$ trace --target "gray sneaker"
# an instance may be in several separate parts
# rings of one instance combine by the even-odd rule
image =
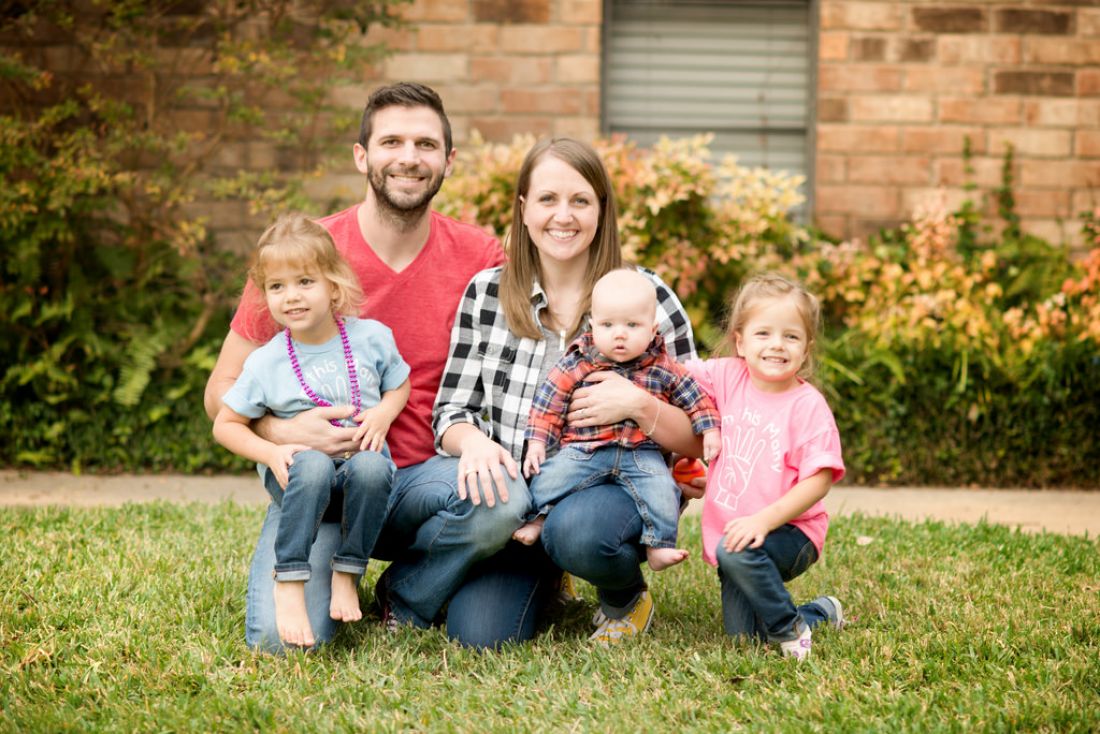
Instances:
[[[829,621],[834,628],[840,629],[844,627],[846,623],[841,602],[835,596],[820,596],[809,603],[816,605],[824,611]]]

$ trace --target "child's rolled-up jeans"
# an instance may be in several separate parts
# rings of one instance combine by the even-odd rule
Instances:
[[[716,552],[721,589],[724,628],[729,635],[754,637],[772,642],[782,642],[798,638],[803,625],[815,626],[824,619],[823,611],[813,604],[796,608],[784,583],[804,573],[818,558],[816,547],[800,529],[788,523],[769,533],[760,548],[745,548],[739,552],[728,552],[723,548],[724,537],[720,539]]]
[[[308,581],[311,576],[309,554],[325,511],[334,498],[342,498],[341,529],[341,546],[332,561],[332,570],[362,575],[386,517],[389,505],[390,493],[396,468],[389,456],[388,449],[382,452],[362,451],[347,459],[333,458],[312,449],[294,454],[286,489],[281,488],[270,468],[265,475],[265,487],[281,511],[275,546],[274,578],[278,581]]]

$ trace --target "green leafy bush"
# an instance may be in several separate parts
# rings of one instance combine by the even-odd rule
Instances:
[[[239,3],[179,10],[176,4],[116,2],[42,3],[0,21],[0,172],[0,306],[2,317],[0,379],[0,463],[19,466],[200,471],[244,466],[212,442],[200,398],[242,280],[241,264],[217,247],[195,202],[205,195],[247,202],[254,211],[310,207],[298,186],[322,160],[321,129],[354,122],[326,105],[328,90],[379,50],[361,44],[361,33],[372,23],[392,23],[387,4]],[[1020,232],[1008,177],[994,193],[1000,225],[983,221],[974,201],[951,213],[934,203],[904,227],[864,242],[834,243],[791,220],[790,211],[801,204],[797,178],[739,166],[734,159],[710,164],[704,136],[641,149],[620,138],[597,143],[617,190],[626,255],[660,272],[684,299],[704,352],[722,346],[725,303],[746,272],[777,268],[801,278],[822,296],[828,318],[818,380],[832,401],[844,438],[852,482],[1098,487],[1100,463],[1095,427],[1100,424],[1100,211],[1084,214],[1089,256],[1075,264],[1065,250]],[[504,145],[471,144],[439,199],[442,210],[503,234],[510,218],[511,186],[531,138]],[[281,164],[271,170],[219,173],[211,164],[227,141],[246,139],[274,146]],[[76,57],[73,74],[48,74],[14,41],[44,33]],[[189,126],[180,111],[204,109],[203,126]],[[123,69],[145,83],[120,86],[110,80]],[[197,76],[176,73],[182,68],[203,69]]]
[[[337,112],[327,100],[334,85],[351,78],[383,49],[362,43],[368,25],[395,22],[388,3],[265,2],[199,3],[76,0],[18,4],[0,20],[0,300],[0,435],[0,464],[57,468],[193,470],[244,466],[211,441],[201,395],[243,279],[243,263],[216,246],[200,203],[212,198],[245,202],[256,212],[308,206],[300,185],[322,161],[324,133],[338,123],[348,128],[358,115]],[[229,143],[267,146],[282,165],[276,170],[255,172],[214,165]]]

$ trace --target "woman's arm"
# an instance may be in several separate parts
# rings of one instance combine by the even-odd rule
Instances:
[[[491,271],[482,271],[471,280],[459,305],[451,335],[450,352],[433,410],[433,425],[438,449],[447,454],[458,457],[457,484],[459,497],[477,505],[484,499],[488,506],[494,506],[498,496],[503,503],[509,501],[504,471],[513,479],[518,478],[518,468],[512,456],[498,443],[490,437],[491,428],[483,416],[485,396],[482,374],[482,359],[478,349],[481,339],[475,316],[483,306],[482,287],[489,280]]]
[[[451,455],[457,455],[457,444],[450,442],[444,444],[443,439],[454,425],[469,425],[486,436],[490,435],[489,427],[482,417],[485,395],[481,377],[482,357],[478,350],[480,335],[475,325],[475,315],[481,306],[479,282],[480,272],[469,283],[459,304],[451,334],[449,353],[433,408],[433,429],[436,439],[436,449]]]
[[[571,425],[580,426],[610,425],[628,419],[633,420],[645,434],[667,450],[695,457],[702,455],[702,439],[693,432],[690,418],[684,411],[663,401],[614,372],[605,371],[589,374],[585,380],[593,384],[574,391],[568,421]]]

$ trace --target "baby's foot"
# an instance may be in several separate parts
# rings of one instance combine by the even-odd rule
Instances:
[[[648,563],[653,570],[660,571],[684,561],[688,556],[688,551],[683,549],[671,548],[659,548],[647,547],[646,550]]]
[[[274,585],[274,596],[276,623],[280,639],[285,644],[304,647],[312,647],[316,642],[306,608],[304,588],[305,581],[276,581]]]
[[[362,620],[362,612],[360,607],[357,587],[358,577],[350,573],[335,571],[333,571],[331,586],[330,617],[335,620],[347,622]]]
[[[521,543],[530,546],[536,543],[540,537],[544,521],[541,517],[534,521],[526,523],[513,533],[512,538]]]

